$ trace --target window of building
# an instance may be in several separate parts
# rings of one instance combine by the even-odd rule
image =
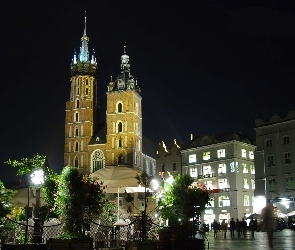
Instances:
[[[244,195],[244,206],[250,206],[250,199],[249,195]]]
[[[79,96],[80,92],[80,83],[81,79],[79,79],[77,85],[77,93]]]
[[[165,164],[162,163],[161,166],[161,172],[165,172]]]
[[[120,154],[119,153],[118,160],[118,165],[122,165],[124,160],[122,155]]]
[[[122,132],[123,131],[123,127],[122,122],[119,122],[118,125],[118,132]]]
[[[89,93],[89,92],[88,88],[85,88],[85,95],[88,95]]]
[[[118,147],[121,148],[122,146],[122,140],[123,139],[119,138],[118,143]]]
[[[204,183],[207,188],[208,189],[212,190],[213,188],[212,184],[212,180],[206,180],[208,181],[204,181],[206,182]]]
[[[195,167],[191,167],[190,170],[190,176],[196,178],[198,177],[197,168]]]
[[[225,157],[225,149],[221,149],[217,150],[217,157],[220,158]]]
[[[290,140],[289,136],[283,136],[282,139],[282,143],[285,144],[289,144]]]
[[[75,136],[78,137],[79,135],[79,131],[78,127],[75,127]]]
[[[177,166],[176,162],[173,162],[172,165],[172,171],[176,171],[177,170]]]
[[[74,165],[77,169],[79,167],[79,163],[78,156],[75,156],[74,161]]]
[[[243,184],[244,189],[249,189],[249,187],[248,178],[244,178],[243,180],[244,186]]]
[[[268,167],[275,166],[274,161],[274,156],[272,155],[267,155],[267,165]]]
[[[231,162],[230,164],[230,168],[231,172],[235,172],[235,162]]]
[[[119,114],[120,113],[122,112],[122,103],[118,103],[117,109]]]
[[[75,145],[75,151],[78,152],[79,150],[79,144],[76,140]]]
[[[207,166],[203,166],[203,174],[205,178],[208,177],[206,178],[211,177],[211,166],[209,165]]]
[[[219,202],[219,207],[225,207],[230,206],[230,200],[229,196],[221,196],[220,195],[219,200],[218,204]]]
[[[249,151],[249,159],[254,159],[254,152],[253,151]]]
[[[255,169],[254,165],[250,165],[250,172],[251,174],[255,174]]]
[[[92,173],[100,169],[104,168],[105,164],[105,158],[103,152],[100,150],[95,150],[92,154],[91,158],[92,168]]]
[[[251,179],[251,187],[253,191],[255,188],[255,180],[253,179]]]
[[[235,162],[236,168],[236,172],[239,172],[239,162]]]
[[[196,154],[190,154],[189,157],[189,163],[195,163],[196,161]]]
[[[246,158],[247,156],[246,149],[241,149],[241,154],[243,158]]]
[[[248,173],[248,168],[246,163],[242,163],[243,174],[244,173]]]
[[[207,152],[203,152],[203,160],[209,160],[210,158],[210,152],[209,151]]]
[[[266,147],[272,147],[272,140],[271,139],[267,139],[266,142]]]
[[[291,156],[290,152],[285,152],[283,153],[284,159],[284,164],[291,164]]]
[[[293,174],[289,174],[285,175],[285,190],[288,191],[293,191],[294,189],[294,187]]]
[[[221,189],[228,188],[227,181],[227,179],[223,178],[218,180],[218,185],[219,189]]]
[[[138,115],[138,103],[136,103],[135,106],[135,114]]]
[[[77,111],[75,114],[75,121],[78,122],[79,120],[79,113]]]
[[[214,198],[213,196],[209,202],[209,204],[206,204],[206,207],[214,207]]]
[[[221,174],[226,173],[226,164],[224,163],[222,163],[218,165],[218,174]]]
[[[276,181],[275,177],[269,177],[268,185],[269,183],[268,187],[269,185],[269,192],[276,192],[277,188],[276,185]]]
[[[80,108],[80,101],[78,100],[76,100],[76,108]]]

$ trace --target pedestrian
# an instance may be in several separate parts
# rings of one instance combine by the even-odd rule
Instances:
[[[250,220],[249,227],[251,231],[251,235],[253,239],[254,237],[254,231],[256,231],[255,221],[253,219],[253,218]]]
[[[241,231],[241,227],[239,219],[237,217],[236,222],[236,229],[238,236],[239,237],[240,237]]]
[[[216,220],[214,218],[213,224],[212,222],[212,226],[214,234],[214,238],[217,238],[218,224]]]
[[[241,225],[241,232],[244,237],[246,236],[247,223],[244,218],[242,218]]]
[[[268,242],[270,247],[273,247],[273,232],[275,228],[275,220],[273,214],[273,208],[272,204],[268,200],[266,207],[262,209],[261,215],[263,227],[266,230],[268,238]]]
[[[224,218],[221,224],[221,227],[222,233],[224,237],[225,239],[226,237],[227,229],[228,225],[225,221],[225,220]]]
[[[234,236],[235,226],[235,222],[233,217],[230,222],[230,232],[232,239]]]

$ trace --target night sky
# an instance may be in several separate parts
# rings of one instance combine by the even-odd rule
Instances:
[[[220,132],[235,132],[244,134],[254,138],[255,119],[256,115],[268,121],[275,112],[284,118],[295,103],[294,95],[295,71],[295,9],[290,1],[219,1],[215,0],[191,1],[121,1],[117,0],[67,1],[16,1],[1,1],[0,8],[1,34],[1,90],[0,94],[1,120],[0,180],[6,181],[15,179],[15,169],[3,163],[8,159],[19,159],[23,157],[32,157],[36,152],[47,155],[51,167],[58,173],[63,166],[63,156],[65,104],[70,94],[70,65],[75,48],[78,52],[84,27],[84,11],[87,11],[87,35],[90,39],[89,44],[90,50],[95,49],[98,66],[98,94],[103,118],[105,112],[107,86],[112,74],[115,78],[120,72],[120,57],[123,52],[123,43],[127,42],[127,53],[130,57],[131,73],[138,81],[141,90],[143,109],[143,134],[157,143],[163,140],[169,146],[175,137],[179,144],[187,142],[191,133],[198,135],[212,134]]]

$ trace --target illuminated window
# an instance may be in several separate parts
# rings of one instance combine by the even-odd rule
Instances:
[[[230,164],[230,168],[231,172],[235,172],[235,162],[231,162]]]
[[[272,192],[276,192],[277,188],[276,185],[276,181],[275,177],[269,177],[268,185],[269,183],[268,187],[269,185],[269,191]]]
[[[217,149],[217,154],[218,158],[226,157],[225,156],[225,149],[219,149],[218,151]]]
[[[224,163],[220,164],[218,166],[218,172],[219,174],[226,173],[226,164]]]
[[[284,159],[284,164],[291,164],[291,156],[290,152],[285,152],[283,153]]]
[[[212,181],[211,180],[207,181],[209,180],[205,181],[204,185],[205,184],[207,188],[208,189],[212,189],[210,190],[214,189],[212,187]]]
[[[203,172],[204,176],[207,175],[211,175],[211,166],[210,165],[208,166],[204,166],[203,168]]]
[[[251,174],[255,174],[255,169],[254,165],[250,165],[250,170]]]
[[[189,155],[189,163],[195,163],[196,161],[196,154],[193,154]]]
[[[210,152],[203,152],[203,160],[209,160],[210,158]]]
[[[121,113],[122,111],[122,103],[118,103],[118,108],[117,106],[118,113]]]
[[[221,189],[228,188],[227,181],[227,179],[223,178],[224,179],[219,179],[218,182],[219,189]]]
[[[242,163],[243,173],[248,173],[248,168],[246,163]]]
[[[190,176],[193,177],[198,177],[197,170],[197,168],[193,167],[191,168],[190,169]]]
[[[243,184],[244,188],[245,189],[249,189],[249,186],[248,179],[246,178],[243,179],[244,185]]]
[[[177,170],[177,166],[176,162],[173,162],[172,165],[172,171],[176,171]]]
[[[285,144],[289,144],[290,140],[289,136],[283,136],[282,139],[282,143]]]
[[[285,176],[285,190],[288,191],[293,191],[294,189],[293,174],[288,174],[286,175]]]
[[[118,125],[118,132],[122,132],[123,128],[122,122],[119,122]]]
[[[253,151],[249,151],[249,159],[254,159],[254,152]]]
[[[230,198],[227,196],[221,196],[220,195],[219,200],[218,204],[219,202],[219,207],[225,207],[230,206]]]
[[[246,158],[247,156],[246,149],[241,149],[241,154],[243,158]]]
[[[244,195],[244,206],[250,206],[250,199],[249,195]]]
[[[237,162],[235,162],[236,168],[236,172],[239,172],[239,163]]]
[[[255,180],[253,179],[251,179],[251,187],[254,191],[255,187]]]
[[[270,139],[268,139],[264,142],[266,143],[266,147],[272,147],[272,140]]]

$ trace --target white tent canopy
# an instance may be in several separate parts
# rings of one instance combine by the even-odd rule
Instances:
[[[28,192],[28,188],[23,188],[21,189],[15,190],[15,193],[11,201],[11,204],[15,206],[22,207],[28,206],[28,201],[29,203],[29,207],[32,207],[34,203],[35,205],[36,203],[36,190],[31,188],[29,190],[29,195]],[[40,193],[40,199],[41,205],[45,204],[45,203],[42,198],[43,196],[43,194],[41,190]],[[29,202],[28,199],[28,195],[29,197]]]
[[[104,183],[102,184],[107,186],[106,190],[105,188],[106,193],[116,193],[119,191],[120,193],[127,192],[144,192],[144,188],[140,187],[139,188],[138,182],[135,177],[136,177],[137,173],[139,176],[142,172],[143,171],[136,169],[127,167],[113,166],[108,166],[106,167],[101,169],[94,172],[94,173],[90,174],[90,177]]]

